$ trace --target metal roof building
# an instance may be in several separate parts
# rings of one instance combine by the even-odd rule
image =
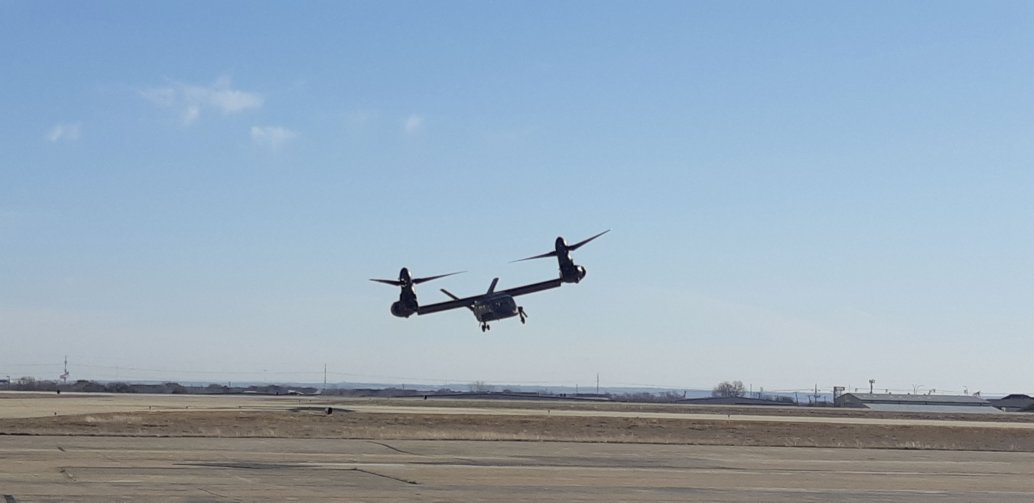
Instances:
[[[993,414],[1003,412],[996,408],[988,401],[980,397],[965,395],[921,395],[899,394],[855,393],[847,393],[837,398],[837,407],[847,407],[864,408],[877,411],[892,412],[925,412],[948,413],[974,413]]]
[[[1034,409],[1034,398],[1031,397],[1025,394],[1011,394],[1002,398],[989,400],[995,407],[1007,412],[1014,412]]]

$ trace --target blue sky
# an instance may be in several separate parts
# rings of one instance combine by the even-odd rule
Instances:
[[[1034,7],[1024,2],[928,3],[566,2],[266,2],[0,2],[0,374],[55,377],[66,353],[75,379],[320,380],[325,363],[334,381],[579,384],[632,385],[703,389],[732,378],[772,391],[876,384],[894,390],[1030,392],[1029,356],[1034,350],[1034,170]],[[418,275],[469,272],[417,288],[422,302],[439,301],[441,286],[464,295],[483,291],[494,276],[506,287],[554,277],[555,261],[509,262],[549,250],[557,234],[575,242],[605,229],[614,231],[575,253],[589,273],[584,283],[521,298],[530,322],[499,321],[486,336],[466,310],[398,320],[387,312],[398,293],[367,278],[395,276],[403,265]]]

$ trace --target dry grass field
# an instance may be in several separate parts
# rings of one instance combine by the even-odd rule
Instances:
[[[609,403],[434,400],[407,399],[331,400],[320,397],[282,397],[110,396],[0,396],[0,435],[53,435],[264,438],[321,438],[385,440],[488,440],[796,447],[905,449],[1034,452],[1034,418],[1025,414],[933,416],[918,414],[885,414],[856,410],[798,408],[708,407]],[[24,417],[10,417],[15,401],[30,400],[39,410],[22,411]]]

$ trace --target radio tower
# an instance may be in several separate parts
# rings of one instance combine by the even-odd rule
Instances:
[[[67,354],[64,359],[64,370],[62,374],[60,376],[60,380],[62,381],[62,385],[67,383],[67,378],[69,377],[69,373],[67,367]]]

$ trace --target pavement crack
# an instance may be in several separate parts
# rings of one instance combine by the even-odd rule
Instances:
[[[399,453],[416,456],[420,456],[418,454],[400,449],[392,446],[386,443],[374,441],[369,441],[370,443],[382,446],[389,449]]]
[[[352,470],[358,472],[367,474],[392,480],[400,482],[411,485],[419,485],[418,482],[397,477],[389,475],[383,474],[360,468],[352,468]]]
[[[204,488],[199,487],[198,490],[220,498],[227,498],[227,496],[218,493]]]

